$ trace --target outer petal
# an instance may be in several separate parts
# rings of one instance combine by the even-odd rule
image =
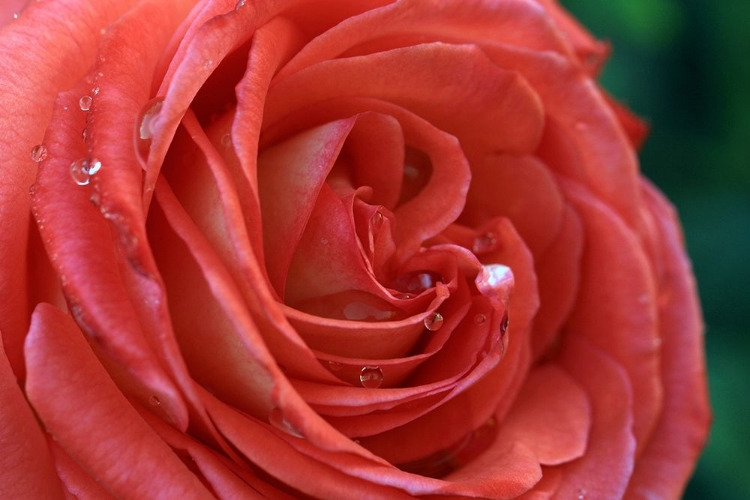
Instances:
[[[26,256],[26,243],[28,235],[29,209],[28,190],[36,174],[30,155],[31,148],[42,141],[43,134],[51,116],[52,105],[58,90],[71,87],[90,66],[101,38],[98,27],[105,27],[130,6],[134,0],[59,0],[53,7],[32,3],[18,19],[0,31],[0,110],[0,127],[3,131],[0,141],[0,164],[2,168],[0,179],[0,218],[4,227],[0,234],[0,260],[14,265],[3,266],[0,272],[0,327],[6,352],[16,375],[23,379],[22,346],[30,312],[27,305]],[[45,36],[38,36],[42,26]]]
[[[5,498],[30,498],[59,499],[63,498],[62,487],[53,467],[50,453],[45,437],[36,420],[17,383],[1,345],[0,346],[0,451],[0,490]]]
[[[48,305],[43,304],[38,306],[32,319],[32,326],[25,345],[28,373],[26,392],[37,413],[52,436],[84,468],[116,496],[128,499],[155,498],[213,498],[199,481],[179,460],[156,434],[149,428],[117,388],[91,351],[80,331],[68,316]]]
[[[693,275],[685,253],[675,211],[657,190],[644,181],[643,188],[648,210],[653,214],[659,233],[658,258],[665,268],[658,278],[659,292],[658,298],[661,340],[661,372],[664,388],[664,406],[651,440],[646,446],[637,463],[628,491],[628,498],[679,498],[707,437],[711,417],[707,395],[705,359],[703,353],[703,328]]]

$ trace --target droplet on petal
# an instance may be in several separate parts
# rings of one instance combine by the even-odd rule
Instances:
[[[485,323],[486,321],[486,317],[484,314],[480,313],[479,313],[475,315],[474,320],[475,324],[480,325]]]
[[[140,117],[137,123],[136,141],[139,154],[144,161],[147,159],[150,148],[155,132],[155,125],[157,121],[164,102],[163,97],[158,97],[148,102],[141,108]]]
[[[509,320],[508,313],[506,312],[503,317],[500,324],[500,331],[502,337],[506,334],[509,324]]]
[[[302,438],[303,436],[299,429],[295,427],[285,418],[281,409],[279,408],[275,408],[271,410],[268,418],[271,425],[285,433],[298,438]]]
[[[239,10],[240,9],[246,5],[246,0],[240,0],[236,3],[235,10]]]
[[[327,362],[329,370],[333,372],[335,372],[339,371],[343,368],[343,364],[339,362],[330,360]]]
[[[497,244],[497,240],[492,232],[488,232],[476,237],[473,243],[472,250],[474,254],[478,255],[488,253],[496,249]]]
[[[437,282],[442,282],[442,276],[434,272],[428,271],[410,271],[398,277],[393,283],[391,288],[407,294],[418,295],[426,290],[434,287]]]
[[[47,156],[47,151],[45,146],[40,144],[33,147],[31,151],[31,158],[34,162],[38,163],[43,161]]]
[[[427,329],[431,331],[435,331],[439,330],[442,326],[444,322],[444,318],[441,314],[436,312],[432,315],[424,319],[424,324]]]
[[[370,223],[373,230],[376,231],[380,229],[383,225],[384,217],[382,213],[379,209],[378,211],[374,212],[370,219]]]
[[[207,70],[211,69],[213,67],[214,63],[214,61],[210,59],[204,62],[204,68]]]
[[[79,107],[81,111],[88,112],[90,109],[92,105],[93,100],[91,96],[87,95],[82,97],[79,100]]]
[[[374,366],[366,366],[361,369],[360,375],[360,381],[363,387],[368,388],[378,388],[382,383],[384,378],[383,373],[380,367]]]
[[[75,161],[71,164],[70,169],[71,176],[76,183],[81,186],[88,185],[92,176],[99,172],[102,166],[101,162],[95,159],[82,159]]]
[[[225,133],[221,138],[221,142],[222,146],[226,149],[229,149],[232,145],[232,138],[230,133]]]
[[[98,95],[100,91],[100,88],[97,86],[92,89],[92,94],[94,95]]]
[[[578,500],[584,500],[586,499],[587,491],[586,489],[582,488],[578,490],[578,497],[577,495]]]
[[[157,396],[153,395],[149,398],[149,403],[153,406],[158,406],[161,404],[159,399]]]

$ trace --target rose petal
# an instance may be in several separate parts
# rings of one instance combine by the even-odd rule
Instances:
[[[61,0],[53,6],[30,4],[19,18],[3,28],[3,35],[0,40],[0,108],[4,110],[0,118],[0,124],[7,133],[0,137],[0,164],[6,166],[0,179],[0,218],[3,222],[3,229],[0,233],[0,256],[3,262],[13,262],[13,266],[5,266],[0,273],[0,328],[6,353],[16,375],[23,380],[23,339],[27,331],[30,312],[27,300],[26,247],[29,225],[29,207],[28,188],[34,181],[36,170],[30,156],[31,148],[43,142],[44,130],[52,116],[51,109],[58,91],[72,86],[90,66],[101,38],[98,30],[90,27],[106,26],[129,8],[133,0]],[[39,37],[39,26],[44,26],[45,37]]]
[[[59,499],[63,498],[62,486],[55,472],[47,442],[17,382],[0,342],[0,404],[2,408],[0,412],[0,447],[3,451],[0,457],[0,491],[9,498],[42,498]]]
[[[664,386],[664,405],[651,439],[646,445],[636,464],[628,491],[633,496],[679,497],[705,443],[711,418],[707,392],[705,359],[703,352],[702,324],[694,279],[684,249],[675,211],[658,191],[645,180],[642,187],[647,209],[653,214],[659,231],[659,260],[664,266],[664,272],[658,278],[659,294],[658,298],[660,326],[661,375]]]
[[[581,459],[562,466],[563,479],[554,497],[561,500],[572,498],[622,498],[634,464],[636,443],[631,430],[633,421],[632,406],[634,400],[627,373],[603,352],[593,347],[585,340],[570,334],[566,337],[561,359],[562,365],[587,392],[592,409],[592,423],[586,453]]]
[[[583,221],[586,240],[582,263],[580,288],[576,305],[566,325],[566,329],[584,338],[608,354],[625,368],[633,386],[634,402],[634,432],[639,448],[643,447],[651,434],[662,406],[662,390],[659,372],[659,352],[654,348],[658,325],[655,307],[656,301],[656,284],[646,255],[635,235],[612,210],[579,186],[564,181],[563,190]]]
[[[53,453],[56,471],[72,499],[82,498],[96,500],[109,500],[114,498],[104,487],[85,471],[68,454],[54,439],[50,438],[48,441],[49,448]]]
[[[81,333],[69,317],[51,306],[41,304],[36,308],[25,347],[28,372],[26,393],[46,428],[62,447],[86,470],[105,485],[113,494],[126,498],[212,498],[211,495],[143,421],[130,405],[103,369],[86,344]],[[153,470],[160,470],[158,475],[153,474]]]

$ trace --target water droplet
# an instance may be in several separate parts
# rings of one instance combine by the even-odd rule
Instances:
[[[503,337],[506,333],[509,325],[509,318],[507,312],[506,312],[503,317],[501,321],[500,328],[500,332]]]
[[[107,32],[107,28],[101,28],[100,30],[100,34],[103,35],[105,35]]]
[[[246,0],[240,0],[236,3],[235,10],[239,10],[240,9],[246,5]]]
[[[90,160],[86,159],[80,159],[72,163],[70,167],[70,172],[73,179],[78,185],[83,186],[88,185],[92,176],[99,172],[102,165],[100,161],[94,159]]]
[[[149,403],[153,406],[158,406],[161,404],[160,400],[157,396],[153,395],[149,398]]]
[[[328,361],[328,367],[332,372],[336,372],[341,370],[343,368],[343,364],[339,362],[335,361]]]
[[[214,61],[210,59],[204,62],[204,68],[208,70],[212,68],[214,64]]]
[[[228,149],[233,146],[231,145],[233,144],[231,134],[227,133],[222,136],[221,141],[222,146],[226,149]]]
[[[290,435],[295,437],[302,438],[303,436],[300,430],[295,427],[285,418],[281,409],[277,407],[272,409],[269,415],[268,419],[270,424],[276,428]]]
[[[444,318],[441,314],[436,312],[431,316],[424,319],[424,324],[427,329],[431,331],[435,331],[439,330],[442,326],[444,322]]]
[[[416,295],[409,293],[398,293],[394,295],[395,298],[403,300],[406,300],[414,298]]]
[[[360,381],[363,387],[368,388],[376,388],[380,387],[382,383],[384,378],[383,373],[380,367],[374,366],[366,366],[361,369],[360,375]]]
[[[87,112],[90,110],[93,100],[91,96],[87,95],[82,97],[79,100],[79,107],[82,111]]]
[[[20,15],[20,13],[16,12],[17,13],[13,13],[13,19],[18,19]]]
[[[100,88],[97,86],[92,89],[92,94],[94,95],[98,95],[100,91]]]
[[[370,223],[373,231],[377,231],[381,228],[383,224],[384,218],[383,213],[379,211],[374,212],[370,219]]]
[[[47,156],[47,151],[44,145],[39,144],[33,147],[31,151],[31,158],[34,162],[38,163],[43,161]]]
[[[479,313],[475,315],[474,320],[475,324],[479,325],[484,324],[486,320],[486,316],[484,314],[480,313]]]
[[[144,161],[147,159],[153,138],[156,131],[155,126],[164,102],[163,97],[157,97],[144,105],[141,110],[140,114],[140,118],[137,123],[137,142],[139,154]]]
[[[390,319],[395,315],[395,311],[391,310],[385,310],[364,302],[355,301],[348,304],[343,308],[343,314],[346,319],[354,321],[371,320],[381,321]]]
[[[391,288],[401,292],[416,295],[418,295],[426,290],[434,287],[437,282],[442,282],[442,276],[436,273],[429,271],[412,271],[404,274],[394,281]]]
[[[577,495],[578,500],[584,500],[586,499],[587,491],[586,489],[582,488],[578,490],[578,497]]]
[[[474,241],[472,246],[472,250],[476,255],[488,253],[495,250],[497,244],[497,240],[492,232],[488,232],[476,237]]]
[[[28,192],[30,196],[34,196],[39,187],[39,184],[35,183],[34,182],[29,188]]]

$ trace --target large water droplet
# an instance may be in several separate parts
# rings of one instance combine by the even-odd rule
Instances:
[[[394,281],[391,287],[396,290],[407,294],[418,295],[426,290],[434,287],[437,282],[442,282],[442,276],[434,272],[428,271],[412,271],[402,275]]]
[[[141,108],[140,117],[137,123],[136,140],[139,154],[144,161],[147,159],[153,137],[156,131],[155,126],[164,102],[163,97],[158,97],[148,102]]]
[[[383,381],[384,377],[383,372],[380,367],[374,366],[366,366],[361,369],[360,375],[360,381],[363,387],[368,388],[376,388],[380,387]]]
[[[40,144],[33,147],[31,151],[31,158],[33,161],[38,163],[43,161],[47,156],[47,152],[46,147]]]
[[[79,107],[81,111],[88,112],[90,109],[92,105],[93,100],[91,96],[87,95],[85,95],[79,99]]]
[[[75,161],[71,164],[70,169],[71,176],[76,183],[81,186],[88,185],[92,176],[99,172],[102,166],[101,162],[95,159],[82,159]]]
[[[497,244],[497,240],[492,232],[488,232],[476,237],[473,243],[472,250],[476,255],[488,253],[496,249]]]
[[[303,435],[300,430],[295,427],[285,418],[281,409],[277,407],[271,410],[268,418],[271,425],[285,433],[298,438],[303,438]]]
[[[427,329],[431,331],[437,331],[443,326],[444,320],[443,316],[437,312],[432,315],[424,319],[424,324]]]

